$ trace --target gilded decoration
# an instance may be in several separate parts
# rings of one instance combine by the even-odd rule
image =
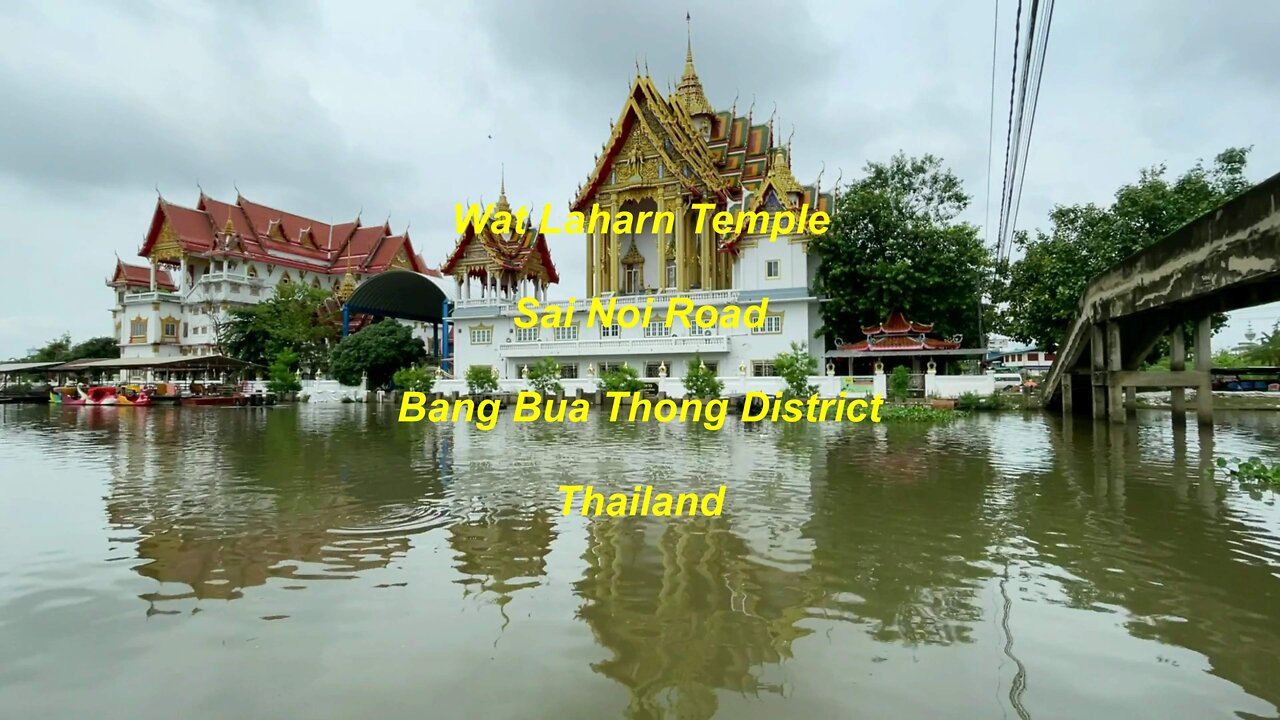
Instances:
[[[632,237],[629,251],[621,259],[622,265],[643,265],[644,261],[644,257],[638,250],[634,237]]]
[[[411,265],[407,257],[405,251],[402,249],[398,251],[391,263],[391,266],[406,269],[410,269]]]
[[[179,236],[167,220],[162,227],[149,255],[150,259],[154,261],[177,260],[181,258],[183,253]]]
[[[178,338],[178,330],[180,322],[178,318],[170,315],[160,319],[161,333],[161,341],[176,341]],[[172,327],[172,332],[169,331]]]

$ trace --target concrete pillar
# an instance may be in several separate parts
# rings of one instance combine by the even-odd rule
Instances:
[[[1073,414],[1073,376],[1068,368],[1064,373],[1061,383],[1062,403],[1062,410],[1064,418],[1070,419]]]
[[[1136,413],[1136,393],[1137,387],[1124,387],[1124,408],[1127,414],[1131,414]]]
[[[1097,420],[1106,418],[1106,386],[1099,383],[1099,374],[1106,370],[1105,337],[1103,326],[1099,324],[1093,324],[1090,344],[1091,358],[1092,417]]]
[[[1182,322],[1177,322],[1170,335],[1170,370],[1175,372],[1186,371],[1186,351],[1184,327]],[[1175,421],[1184,421],[1186,406],[1185,399],[1185,390],[1182,386],[1170,389],[1172,410]]]
[[[1108,413],[1111,421],[1122,423],[1126,420],[1123,393],[1123,389],[1112,375],[1122,371],[1121,336],[1119,322],[1109,320],[1106,324],[1106,340],[1107,380],[1106,389],[1107,393]]]
[[[1197,419],[1202,424],[1213,424],[1213,401],[1210,372],[1212,368],[1211,335],[1212,331],[1211,322],[1211,317],[1207,316],[1197,321],[1194,351],[1196,370],[1202,374],[1199,386],[1197,390]]]

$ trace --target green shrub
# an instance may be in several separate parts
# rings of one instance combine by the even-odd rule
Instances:
[[[298,361],[297,353],[287,349],[279,352],[269,367],[268,372],[268,390],[278,394],[297,392],[301,390],[301,384],[295,372]]]
[[[794,398],[798,397],[807,398],[819,392],[817,386],[809,384],[809,378],[817,373],[817,360],[799,342],[792,342],[790,351],[779,354],[774,361],[774,369],[778,376],[782,377],[787,385],[786,396]]]
[[[499,387],[497,373],[491,366],[473,365],[468,368],[465,375],[465,380],[469,393],[473,395],[496,392]]]
[[[894,368],[890,375],[888,383],[888,387],[890,399],[894,401],[899,402],[908,398],[910,394],[910,371],[904,366],[899,366]]]
[[[689,369],[683,379],[683,385],[687,396],[693,398],[717,398],[722,394],[724,386],[713,371],[706,367],[699,355],[695,354],[689,364]]]
[[[604,373],[599,380],[599,389],[605,392],[622,392],[631,393],[643,391],[645,387],[645,383],[639,379],[638,372],[633,368],[625,365],[615,370]]]
[[[544,395],[554,395],[564,392],[560,382],[561,372],[561,365],[552,358],[544,358],[529,369],[527,379],[534,390]]]
[[[404,391],[431,392],[434,382],[434,375],[432,369],[422,366],[415,366],[397,370],[393,375],[392,381],[396,389]]]

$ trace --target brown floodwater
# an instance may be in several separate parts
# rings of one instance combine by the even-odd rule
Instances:
[[[399,424],[391,407],[333,405],[265,408],[68,408],[0,405],[0,718],[848,718],[1185,718],[1276,717],[1280,699],[1280,510],[1271,491],[1251,493],[1213,469],[1216,457],[1280,457],[1280,413],[1222,413],[1213,431],[1175,427],[1166,413],[1148,411],[1124,428],[1037,414],[970,417],[949,425],[747,426],[731,422],[720,432],[679,425],[513,424],[506,415],[490,433],[465,425]],[[727,484],[724,516],[688,518],[562,517],[562,484],[624,490],[648,483],[659,489],[708,492]]]

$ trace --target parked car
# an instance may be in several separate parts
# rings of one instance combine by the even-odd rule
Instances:
[[[998,373],[992,373],[994,381],[995,390],[998,392],[1004,391],[1015,392],[1020,392],[1023,383],[1023,379],[1021,375],[1016,373]]]

